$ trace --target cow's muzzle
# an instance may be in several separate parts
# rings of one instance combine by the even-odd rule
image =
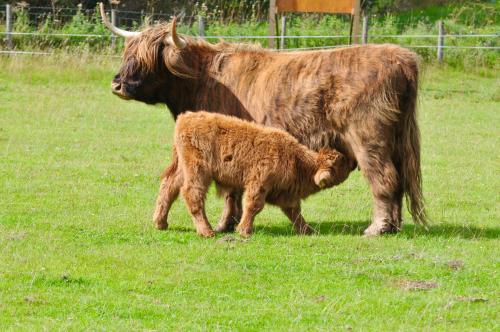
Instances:
[[[112,82],[111,85],[112,93],[118,96],[123,99],[128,100],[132,98],[127,94],[122,84],[118,82]]]

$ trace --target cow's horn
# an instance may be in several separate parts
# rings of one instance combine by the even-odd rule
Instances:
[[[174,17],[172,21],[171,28],[171,34],[168,40],[170,44],[172,44],[176,46],[177,48],[182,49],[186,47],[186,41],[181,37],[177,35],[176,28],[176,17]]]
[[[101,17],[103,22],[105,26],[109,29],[115,34],[119,36],[126,37],[124,38],[132,37],[136,36],[140,34],[140,32],[133,32],[124,30],[117,27],[112,24],[111,23],[108,19],[105,12],[104,7],[104,5],[101,1],[99,4]]]

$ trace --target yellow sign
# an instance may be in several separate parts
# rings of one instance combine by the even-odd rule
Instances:
[[[277,12],[304,12],[327,13],[345,13],[353,15],[354,13],[355,4],[356,0],[276,0],[276,4]]]

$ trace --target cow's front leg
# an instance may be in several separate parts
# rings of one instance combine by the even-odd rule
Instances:
[[[225,202],[223,212],[219,222],[216,228],[216,232],[233,232],[236,226],[240,221],[242,213],[242,195],[240,191],[236,190],[230,191],[224,191],[223,194]]]
[[[314,229],[312,229],[310,225],[306,222],[301,213],[300,203],[299,203],[292,207],[281,207],[282,210],[292,223],[297,234],[304,235],[309,235],[314,233]]]

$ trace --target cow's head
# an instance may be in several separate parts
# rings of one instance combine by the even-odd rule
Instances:
[[[317,186],[321,188],[328,188],[341,183],[347,179],[353,167],[352,162],[348,160],[348,158],[336,150],[326,149],[321,149],[317,156],[317,170],[314,176],[314,181]]]
[[[140,32],[132,32],[120,29],[109,22],[104,10],[104,5],[99,3],[103,23],[115,34],[126,38],[126,44],[121,68],[112,81],[112,93],[124,99],[132,99],[151,104],[164,102],[170,92],[166,83],[174,76],[189,76],[189,69],[183,62],[181,53],[187,46],[187,40],[177,34],[175,17],[171,23],[150,27]]]

